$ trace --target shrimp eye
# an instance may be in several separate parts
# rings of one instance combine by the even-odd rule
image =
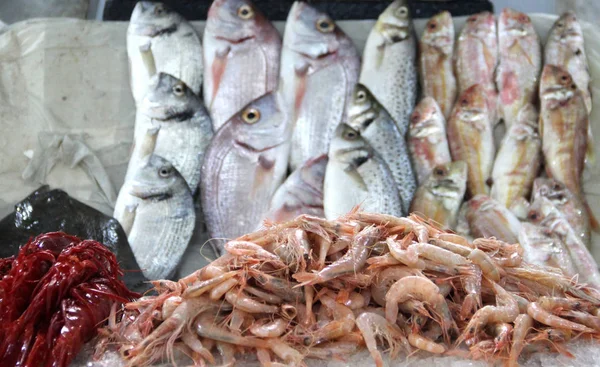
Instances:
[[[327,18],[322,18],[318,20],[317,19],[316,25],[317,29],[322,33],[328,33],[332,32],[335,28],[335,24],[334,23],[331,19]]]
[[[404,6],[402,6],[396,10],[396,14],[401,17],[405,17],[408,13],[408,8]]]
[[[438,176],[443,176],[446,172],[444,168],[440,167],[436,168],[435,167],[434,173]]]
[[[167,177],[171,175],[172,171],[172,169],[171,168],[167,166],[164,166],[160,168],[158,172],[160,177],[166,178]]]
[[[437,24],[434,22],[432,22],[428,24],[428,28],[431,30],[435,30],[437,28]]]
[[[356,98],[358,102],[363,102],[366,98],[366,94],[363,90],[359,90],[357,93]]]
[[[181,84],[177,84],[172,88],[173,92],[176,96],[180,96],[184,95],[184,86]]]
[[[238,8],[237,15],[242,19],[246,20],[251,18],[254,16],[254,12],[252,8],[249,5],[245,4]]]
[[[245,122],[249,124],[253,124],[259,121],[260,119],[260,111],[254,108],[248,108],[242,112],[242,117]]]

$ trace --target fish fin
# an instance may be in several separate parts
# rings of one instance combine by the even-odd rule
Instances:
[[[213,89],[211,92],[212,96],[211,101],[214,101],[220,85],[227,63],[228,59],[227,57],[230,51],[230,46],[220,49],[215,52],[215,58],[213,62],[211,70],[213,83]],[[210,105],[206,107],[210,109]]]
[[[586,153],[585,158],[585,162],[588,167],[593,166],[595,165],[596,159],[594,149],[594,140],[591,128],[591,124],[588,124],[587,141]]]
[[[360,188],[365,191],[369,191],[366,183],[354,166],[348,166],[344,171],[348,174],[350,178],[357,182]]]
[[[160,131],[160,127],[153,128],[147,129],[146,133],[142,139],[140,147],[140,156],[137,158],[141,158],[151,154],[154,152],[159,131]]]
[[[156,69],[156,65],[155,60],[153,56],[151,46],[151,42],[149,41],[139,46],[139,49],[143,63],[150,77],[156,74],[157,70]]]
[[[134,223],[138,204],[131,204],[126,206],[121,219],[121,225],[126,235],[129,236],[130,233]]]

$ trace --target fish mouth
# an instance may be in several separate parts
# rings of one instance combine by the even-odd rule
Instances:
[[[284,144],[283,142],[268,146],[261,149],[258,149],[253,147],[248,144],[238,140],[234,140],[234,144],[246,150],[250,151],[254,153],[261,153],[266,151],[280,146]]]
[[[167,189],[162,188],[150,187],[139,185],[132,185],[129,191],[130,195],[134,196],[143,200],[153,200],[160,201],[165,200],[173,196],[172,195],[171,192]]]
[[[400,25],[388,23],[384,23],[381,27],[380,31],[382,35],[388,43],[398,43],[403,41],[409,38],[411,34],[410,31],[410,27],[407,25]]]
[[[194,115],[194,111],[190,109],[178,110],[172,107],[149,107],[150,113],[145,115],[151,118],[151,119],[163,122],[171,121],[175,121],[180,122],[190,120]]]
[[[215,36],[216,39],[225,41],[232,44],[240,44],[245,42],[251,40],[255,39],[257,37],[250,35],[252,36],[245,36],[238,38],[230,38],[223,36]]]
[[[173,23],[167,27],[159,27],[154,24],[148,23],[139,23],[132,26],[130,33],[140,36],[156,37],[160,35],[169,34],[176,32],[178,28],[177,24]]]
[[[316,57],[307,53],[301,52],[299,52],[297,53],[306,58],[316,60],[321,60],[337,54],[337,50],[333,50],[333,51],[328,50],[327,52],[317,55]]]

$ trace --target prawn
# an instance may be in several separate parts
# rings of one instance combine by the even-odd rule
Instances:
[[[518,367],[518,359],[525,345],[525,339],[530,330],[533,326],[533,318],[527,314],[521,314],[514,320],[514,325],[512,339],[512,345],[507,363],[507,367]]]
[[[275,313],[279,311],[279,309],[277,306],[265,304],[251,298],[245,292],[241,290],[235,291],[231,291],[226,294],[225,298],[233,307],[245,312],[250,313]]]
[[[435,342],[427,338],[422,335],[414,333],[410,333],[408,336],[408,342],[414,347],[420,350],[423,350],[435,354],[442,354],[446,351],[446,347],[443,345]]]
[[[481,287],[482,271],[478,266],[471,264],[463,267],[459,267],[459,273],[462,275],[461,280],[463,287],[467,294],[463,301],[460,313],[461,318],[466,319],[479,308],[481,308],[482,303],[481,298]]]
[[[413,234],[411,233],[401,240],[403,241],[397,241],[390,237],[385,240],[391,255],[402,264],[413,267],[417,265],[419,260],[419,256],[417,252],[408,250],[405,248],[412,242]]]
[[[194,329],[199,336],[215,340],[246,347],[259,348],[264,347],[264,341],[255,337],[244,337],[231,332],[224,328],[217,325],[215,318],[215,316],[208,313],[203,313],[198,317],[194,323]]]
[[[467,246],[456,244],[455,243],[438,238],[432,238],[429,242],[438,247],[454,253],[463,257],[467,257],[473,249]]]
[[[393,266],[385,269],[375,276],[373,284],[371,286],[371,296],[376,303],[382,306],[385,306],[385,296],[394,282],[406,276],[423,275],[418,271],[405,266]]]
[[[469,264],[469,262],[466,258],[451,251],[432,245],[428,243],[413,243],[408,250],[410,251],[414,251],[419,255],[417,256],[422,256],[436,263],[444,265],[450,267],[455,267]]]
[[[569,321],[555,315],[553,315],[549,312],[543,309],[540,305],[535,302],[532,302],[528,304],[527,313],[535,320],[543,324],[556,328],[573,330],[582,332],[593,333],[594,330],[585,326],[584,325]]]
[[[399,350],[400,344],[404,344],[408,351],[410,351],[406,338],[399,327],[397,325],[388,323],[386,319],[378,314],[365,312],[356,317],[356,325],[361,333],[365,343],[377,367],[383,367],[383,360],[381,354],[377,348],[377,343],[376,338],[379,336],[387,342],[390,348],[391,357],[393,358],[398,354]]]
[[[221,367],[233,367],[236,361],[235,356],[235,351],[234,346],[228,343],[220,341],[216,341],[216,346],[217,350],[221,356],[222,363]]]
[[[473,249],[467,258],[480,267],[484,275],[495,282],[498,282],[500,279],[500,271],[488,254],[478,249]]]
[[[201,295],[217,286],[227,280],[232,278],[240,273],[239,271],[231,271],[219,275],[213,278],[207,280],[191,283],[183,293],[183,297],[186,298],[196,297]]]
[[[289,323],[281,318],[278,318],[270,322],[255,324],[250,327],[250,332],[255,335],[259,337],[268,338],[272,338],[279,337],[285,332],[287,327]]]
[[[232,278],[231,278],[222,282],[218,285],[212,288],[209,294],[210,299],[213,300],[218,300],[222,298],[224,294],[230,291],[234,286],[238,284],[239,280]]]

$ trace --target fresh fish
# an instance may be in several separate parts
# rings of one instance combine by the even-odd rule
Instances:
[[[404,204],[403,212],[407,213],[417,186],[405,138],[399,131],[392,117],[365,86],[358,84],[355,89],[348,110],[348,125],[359,132],[366,141],[384,160],[388,166],[393,176]]]
[[[544,197],[539,197],[531,205],[528,215],[528,219],[533,223],[539,225],[558,236],[563,242],[569,252],[572,262],[576,267],[580,283],[586,283],[596,288],[600,288],[600,273],[596,262],[577,233],[573,229],[557,207],[548,199]]]
[[[322,155],[306,162],[293,172],[277,190],[271,201],[269,214],[265,218],[278,222],[283,222],[291,220],[302,214],[307,214],[320,217],[324,217],[323,201],[323,189],[325,173],[328,160],[327,155]]]
[[[254,230],[258,227],[268,211],[271,198],[285,177],[288,163],[289,147],[289,137],[291,133],[291,127],[277,94],[269,93],[250,104],[233,117],[217,132],[206,153],[201,176],[201,198],[203,210],[210,237],[221,239],[232,239]]]
[[[548,64],[561,66],[567,70],[572,76],[573,80],[582,93],[588,113],[592,110],[592,102],[590,89],[591,87],[591,79],[584,44],[584,39],[582,29],[575,14],[569,11],[561,15],[554,24],[550,32],[544,48],[544,62]]]
[[[537,129],[538,125],[538,113],[533,105],[526,105],[520,112],[518,117],[508,130],[501,144],[496,157],[492,174],[493,185],[491,189],[491,197],[511,210],[514,205],[519,205],[529,197],[532,185],[539,172],[542,159],[541,147],[542,143]]]
[[[575,232],[588,248],[591,240],[590,227],[590,221],[585,206],[577,195],[574,194],[560,182],[552,178],[536,178],[533,184],[533,188],[532,201],[536,201],[540,197],[544,197],[551,201],[554,205],[561,213],[569,223]]]
[[[489,197],[484,195],[477,195],[466,203],[466,219],[469,225],[471,234],[476,238],[483,237],[487,238],[494,237],[499,240],[512,244],[517,243],[521,224],[518,218],[510,211],[501,204]]]
[[[467,165],[462,161],[457,161],[438,165],[434,167],[431,173],[423,183],[419,187],[412,202],[410,212],[416,212],[422,214],[426,217],[432,219],[446,228],[453,229],[456,225],[459,211],[466,190],[467,176]]]
[[[435,166],[451,162],[451,157],[446,132],[446,121],[442,112],[436,101],[431,97],[424,97],[415,108],[411,116],[410,125],[407,142],[411,153],[412,160],[417,176],[418,183],[421,184],[425,181]]]
[[[383,159],[362,137],[359,131],[355,130],[346,124],[340,124],[336,130],[334,138],[331,143],[329,157],[324,184],[324,208],[326,218],[333,219],[346,214],[359,204],[363,211],[401,216],[405,214],[402,210],[403,204],[392,175],[391,171]]]
[[[209,10],[203,38],[205,71],[203,89],[204,102],[210,112],[215,131],[250,102],[277,88],[281,47],[281,39],[278,32],[251,0],[215,0]]]
[[[142,101],[147,91],[150,79],[156,72],[165,72],[179,79],[189,86],[195,94],[199,94],[202,84],[203,66],[201,41],[193,27],[179,14],[160,2],[139,1],[136,5],[131,16],[130,22],[127,32],[127,50],[130,67],[130,83],[134,99],[137,106]]]
[[[508,129],[518,117],[519,113],[523,107],[529,104],[534,104],[537,98],[537,94],[542,61],[540,40],[529,17],[525,14],[509,8],[504,8],[498,20],[498,38],[499,62],[496,74],[496,82],[499,93],[499,113]]]
[[[417,89],[417,59],[416,52],[417,46],[407,0],[394,0],[379,17],[374,27],[369,34],[364,50],[362,67],[359,81],[368,88],[394,119],[402,136],[406,135],[408,128],[410,114],[416,103]]]
[[[489,188],[487,182],[490,177],[494,161],[495,149],[492,127],[487,103],[485,90],[479,85],[474,85],[461,94],[454,108],[447,127],[448,142],[453,160],[464,160],[468,166],[468,191],[471,196],[489,193]]]
[[[434,98],[439,105],[446,119],[449,117],[457,95],[457,88],[453,62],[455,34],[454,26],[451,15],[448,11],[443,11],[434,16],[429,20],[421,37],[419,43],[420,78],[422,91],[423,96],[429,96]]]
[[[133,220],[128,239],[137,260],[145,276],[150,279],[167,279],[172,276],[192,236],[196,217],[192,194],[184,179],[170,162],[158,155],[151,155],[139,166],[131,180],[123,187],[128,190],[128,194],[138,199],[136,205],[130,209]]]
[[[156,135],[154,145],[150,152],[160,156],[171,162],[184,178],[193,193],[196,189],[200,179],[200,173],[205,151],[213,136],[213,130],[210,118],[199,97],[184,83],[171,75],[160,72],[152,78],[148,92],[138,109],[136,119],[136,136],[134,140],[136,145],[131,157],[142,157],[147,154],[148,146],[144,146],[142,133],[156,130]],[[128,172],[134,171],[137,164],[133,158],[129,166]]]
[[[286,23],[281,60],[280,90],[283,95],[288,113],[294,127],[291,146],[290,166],[293,171],[307,160],[318,155],[327,153],[331,139],[338,124],[345,120],[345,111],[358,78],[360,63],[359,55],[351,40],[334,22],[328,15],[317,10],[304,2],[296,1],[291,8]]]
[[[562,241],[559,236],[544,228],[531,223],[523,222],[519,235],[519,242],[523,250],[523,259],[530,264],[547,267],[546,266],[561,269],[566,276],[571,277],[577,275],[577,269],[570,256],[568,250]]]
[[[458,85],[458,94],[460,95],[473,85],[480,84],[487,94],[486,98],[488,103],[490,114],[492,116],[491,123],[496,123],[497,95],[494,77],[495,72],[498,61],[498,45],[496,29],[496,23],[494,15],[489,12],[482,12],[468,17],[464,27],[461,32],[457,41],[456,48],[456,54],[455,69]]]

